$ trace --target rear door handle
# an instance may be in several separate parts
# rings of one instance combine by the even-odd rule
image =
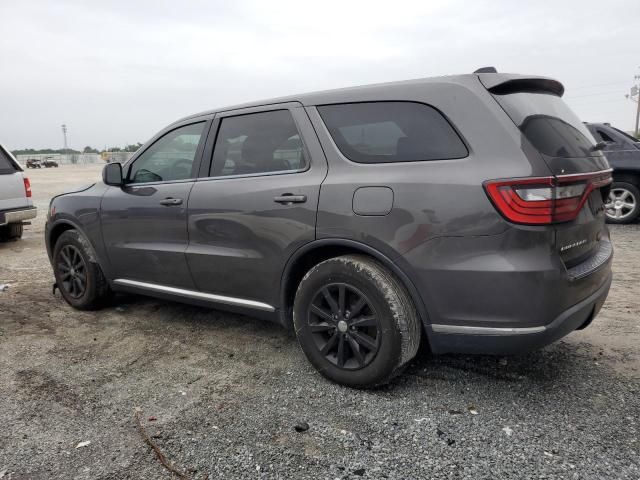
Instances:
[[[274,197],[274,201],[278,203],[284,204],[297,203],[304,203],[307,199],[306,195],[296,195],[289,193],[287,193],[282,195]]]
[[[183,202],[183,200],[179,198],[167,198],[165,199],[160,201],[159,203],[164,206],[170,206],[181,205]]]

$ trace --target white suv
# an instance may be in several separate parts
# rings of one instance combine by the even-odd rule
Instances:
[[[23,176],[23,170],[10,152],[0,144],[0,241],[19,239],[22,235],[24,221],[36,217],[37,208],[33,206],[31,198],[31,188],[28,178]]]

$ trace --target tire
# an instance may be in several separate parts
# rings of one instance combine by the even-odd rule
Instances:
[[[53,252],[53,266],[56,283],[65,301],[74,308],[81,310],[94,310],[104,306],[111,295],[111,291],[99,265],[96,260],[91,247],[87,240],[76,230],[67,230],[61,234],[56,243]],[[78,288],[80,284],[83,288]]]
[[[294,326],[299,343],[307,358],[322,375],[335,382],[349,387],[360,388],[374,387],[386,383],[401,372],[404,365],[416,355],[420,343],[421,331],[420,319],[409,295],[398,279],[387,269],[371,258],[363,255],[347,255],[326,260],[313,267],[300,282],[294,301]],[[327,295],[333,299],[333,304],[327,300]]]
[[[638,217],[640,213],[640,190],[636,184],[630,182],[626,181],[616,181],[612,184],[609,197],[605,206],[606,210],[607,222],[614,224],[627,224],[635,221]]]
[[[19,223],[14,224],[10,224],[0,227],[0,240],[3,241],[17,240],[21,238],[23,233],[23,224]]]

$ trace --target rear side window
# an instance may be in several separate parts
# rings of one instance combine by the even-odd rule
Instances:
[[[0,149],[0,174],[10,174],[15,173],[16,169],[12,161],[2,147]]]
[[[211,176],[250,175],[278,172],[299,171],[305,169],[307,164],[302,141],[293,118],[289,110],[278,110],[223,118],[218,133],[214,150]]]
[[[459,136],[439,111],[424,104],[412,102],[372,102],[329,105],[317,107],[320,114],[331,135],[342,154],[352,161],[360,163],[375,163],[406,162],[462,158],[468,156],[468,150]]]
[[[494,97],[534,147],[543,154],[551,157],[574,158],[602,155],[598,152],[594,152],[592,148],[596,142],[587,128],[571,110],[560,97],[547,93],[518,92],[500,95],[494,95]]]

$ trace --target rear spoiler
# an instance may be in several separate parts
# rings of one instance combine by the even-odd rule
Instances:
[[[503,95],[513,93],[545,93],[554,95],[561,97],[564,92],[564,86],[558,81],[550,78],[542,77],[537,77],[509,74],[479,73],[477,75],[481,83],[492,93],[498,95]]]

